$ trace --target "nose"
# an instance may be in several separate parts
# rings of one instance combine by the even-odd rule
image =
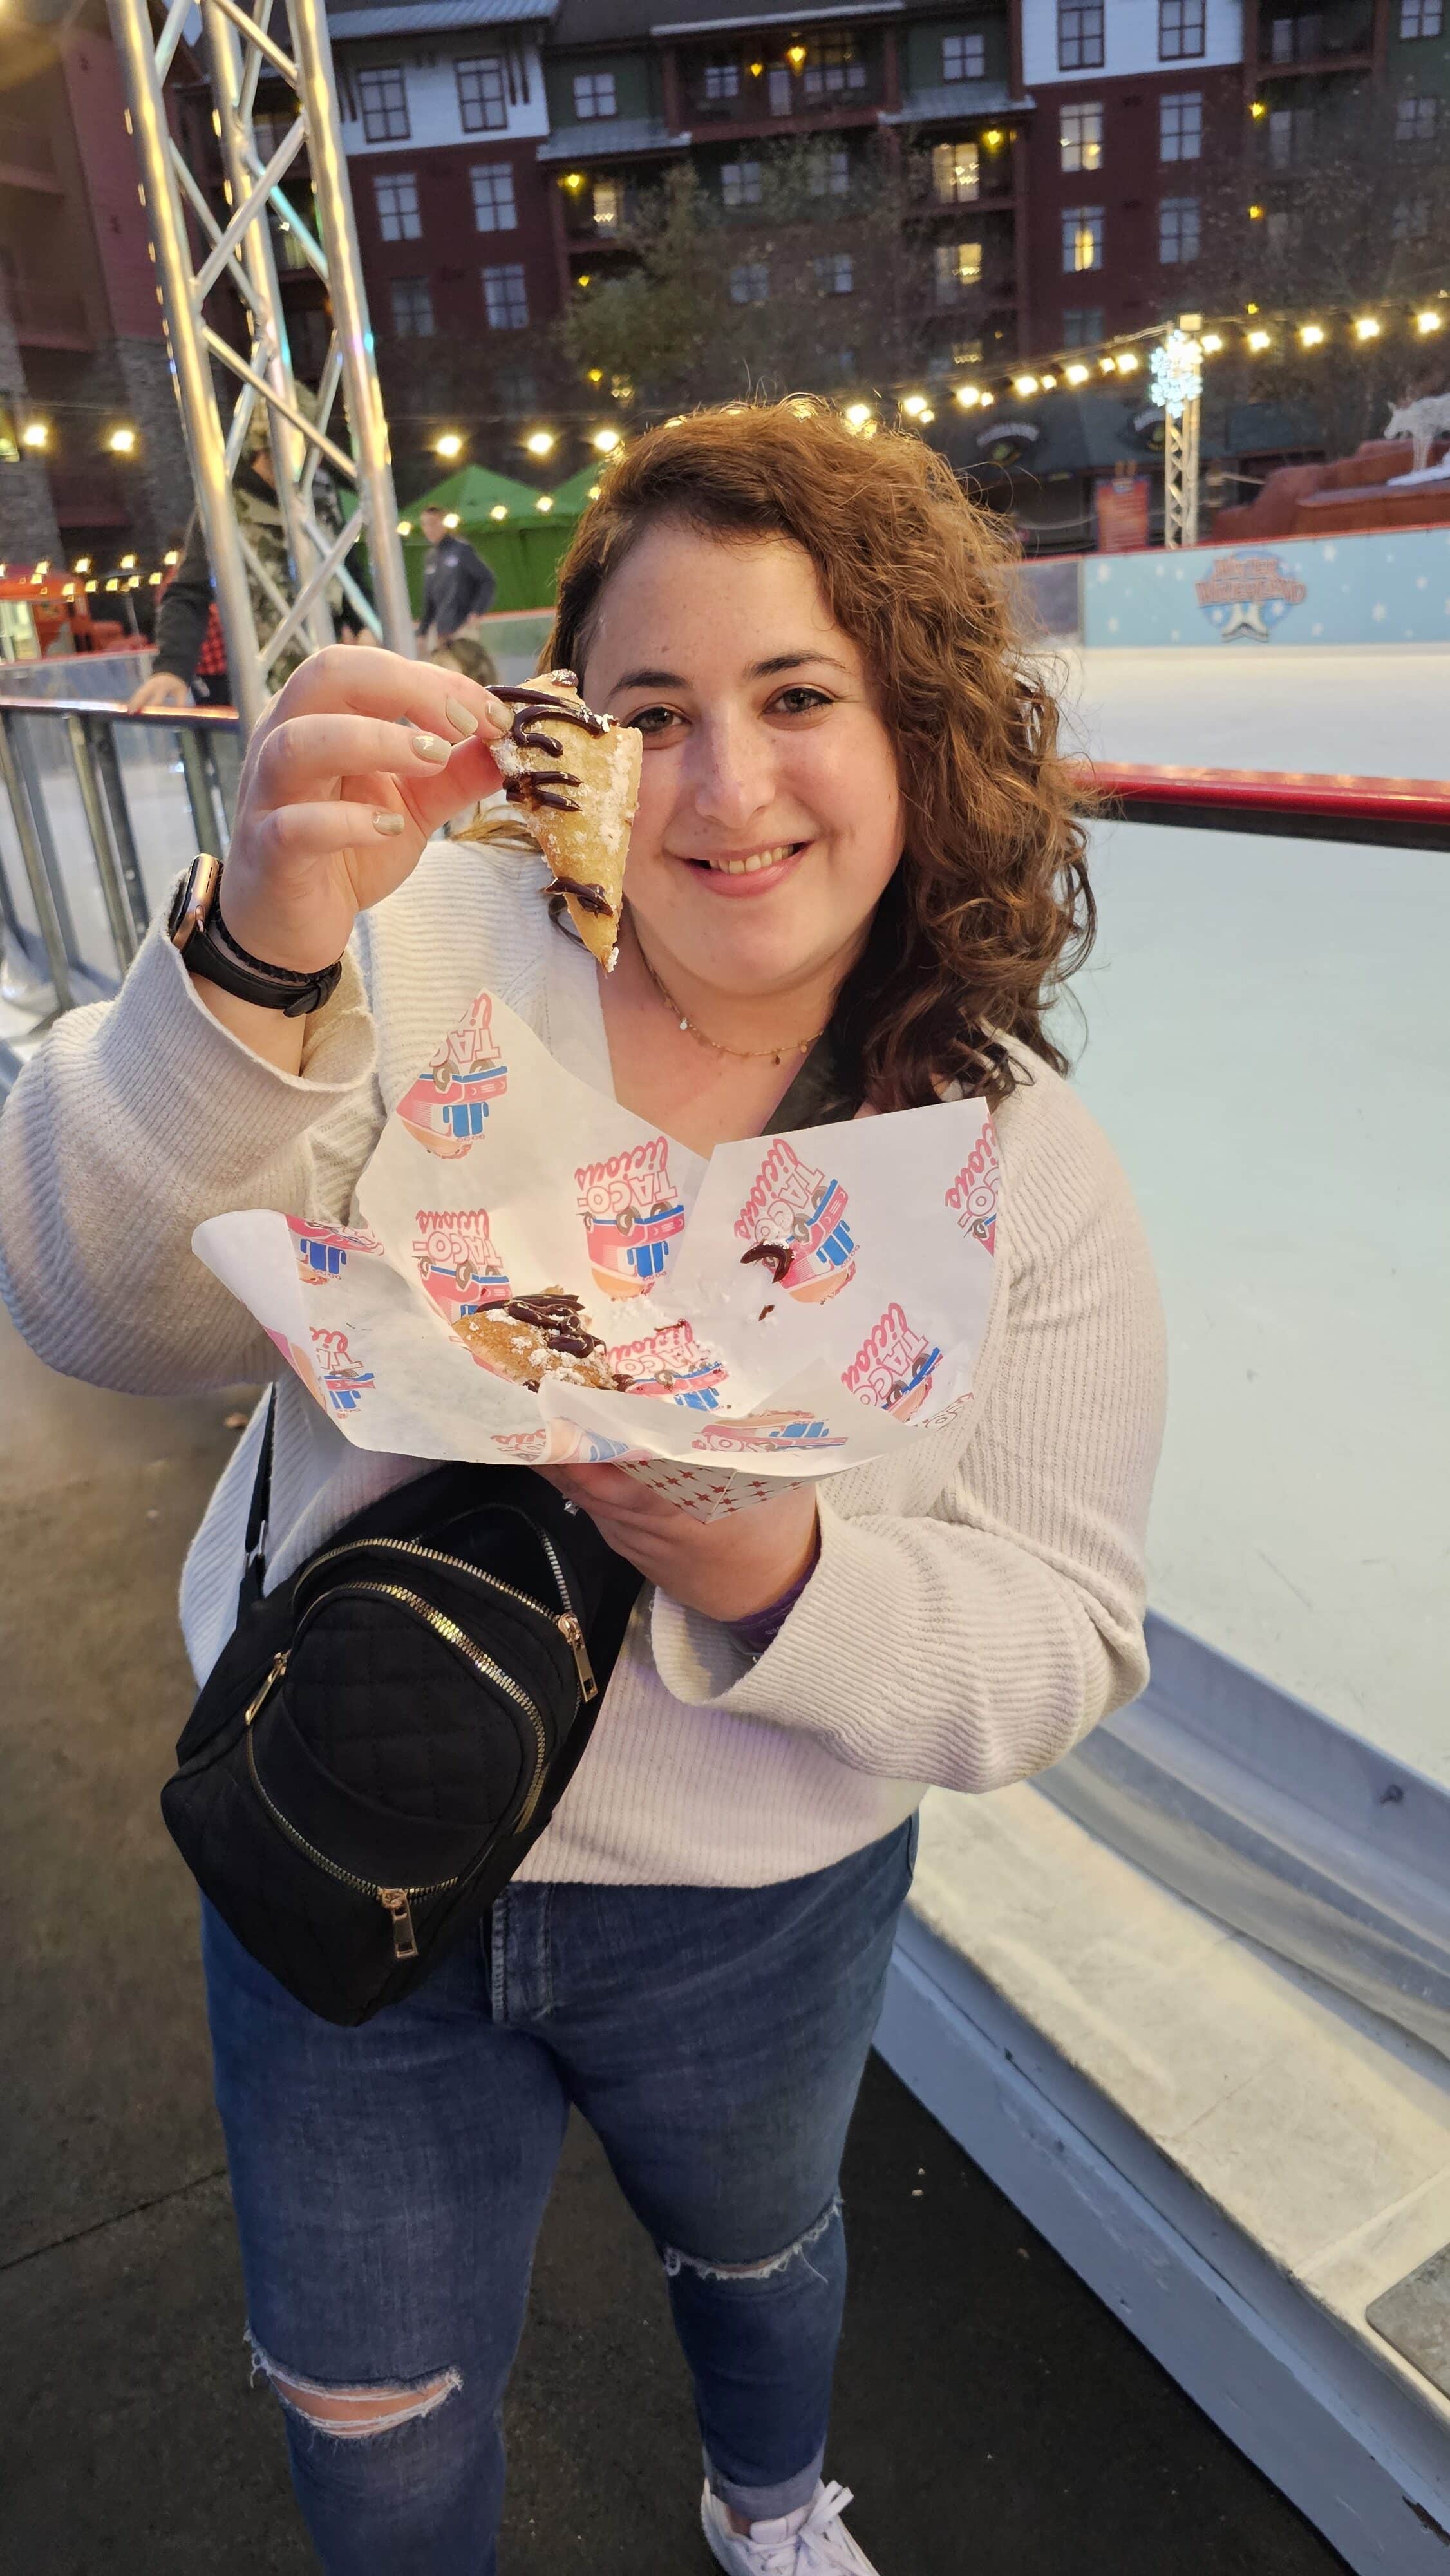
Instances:
[[[777,788],[774,748],[767,732],[748,716],[727,711],[708,715],[691,730],[683,784],[694,814],[724,831],[739,833],[747,828],[772,805]]]

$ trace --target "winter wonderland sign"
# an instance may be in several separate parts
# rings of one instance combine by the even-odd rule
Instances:
[[[1207,577],[1195,583],[1197,600],[1208,621],[1225,641],[1240,637],[1267,641],[1272,629],[1307,596],[1306,585],[1274,554],[1245,550],[1216,559]]]

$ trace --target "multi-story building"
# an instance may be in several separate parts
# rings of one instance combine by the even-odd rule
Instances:
[[[88,0],[64,17],[26,0],[10,0],[2,38],[5,78],[0,94],[0,558],[29,561],[87,556],[113,564],[132,549],[156,559],[184,521],[188,476],[116,57],[101,0]]]
[[[1114,333],[1136,331],[1199,301],[1210,212],[1241,167],[1245,132],[1242,15],[1239,0],[1021,0],[1023,78],[1035,105],[1028,123],[1029,285],[1035,344],[1044,349],[1097,343]]]
[[[333,0],[329,12],[342,126],[383,390],[404,482],[441,416],[453,411],[490,427],[496,445],[506,444],[509,423],[534,409],[548,390],[548,328],[561,308],[561,285],[551,221],[552,174],[540,169],[537,149],[550,130],[540,45],[557,0]],[[287,292],[300,313],[318,302],[315,283],[299,269]]]

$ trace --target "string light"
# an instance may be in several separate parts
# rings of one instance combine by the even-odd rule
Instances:
[[[1435,332],[1443,327],[1442,316],[1428,308],[1417,313],[1414,318],[1417,330],[1423,335]]]
[[[1362,342],[1367,342],[1380,336],[1382,326],[1377,318],[1370,316],[1356,317],[1354,328],[1355,338]]]
[[[1111,375],[1116,372],[1116,360],[1110,356],[1104,356],[1098,361],[1100,373]]]
[[[110,435],[108,442],[110,450],[115,454],[129,456],[134,452],[136,444],[136,431],[132,428],[123,426],[115,429]]]
[[[31,420],[23,429],[21,442],[26,448],[42,451],[49,447],[50,433],[48,424],[40,420]]]
[[[1271,346],[1271,334],[1265,329],[1257,328],[1247,333],[1246,346],[1250,352],[1261,353]]]
[[[621,443],[621,433],[612,428],[603,428],[594,433],[591,442],[596,451],[605,456],[612,455]]]
[[[173,568],[179,565],[181,558],[179,550],[171,549],[166,552],[163,557],[163,566]]]
[[[847,406],[844,415],[847,426],[859,431],[872,419],[871,407],[863,402],[857,401]]]
[[[408,538],[413,532],[413,523],[407,520],[400,520],[398,524],[398,533],[401,538]]]
[[[1316,323],[1308,323],[1301,328],[1298,335],[1301,343],[1306,349],[1323,344],[1326,335],[1323,327]]]
[[[74,571],[79,576],[84,576],[92,570],[92,560],[89,556],[75,560]]]
[[[536,499],[535,504],[536,510],[546,513],[551,511],[554,505],[552,496],[547,494],[539,494]]]
[[[1030,373],[1021,375],[1013,379],[1013,392],[1024,399],[1037,393],[1039,389],[1039,379]]]
[[[1056,377],[1050,373],[1044,375],[1041,380],[1042,390],[1049,391],[1056,389]]]
[[[440,436],[435,443],[435,451],[439,457],[449,461],[457,458],[462,452],[464,441],[459,434],[450,432]]]
[[[1222,336],[1215,332],[1204,333],[1200,344],[1204,354],[1216,354],[1222,351],[1224,344]]]
[[[929,407],[925,396],[919,393],[911,393],[901,399],[901,411],[910,418],[930,417]]]
[[[1089,370],[1086,365],[1077,363],[1068,365],[1065,371],[1066,380],[1069,385],[1078,386],[1089,379]]]
[[[1139,353],[1130,349],[1119,353],[1117,361],[1117,369],[1120,374],[1129,374],[1135,372],[1142,362]]]
[[[449,530],[458,528],[460,522],[459,514],[455,512],[449,512],[444,515],[444,527]]]
[[[530,454],[540,458],[548,456],[556,445],[555,434],[546,429],[537,429],[529,434],[524,442],[527,450]]]
[[[497,503],[491,506],[489,513],[490,519],[494,521],[504,521],[509,514],[506,505]]]
[[[129,573],[135,571],[137,564],[137,556],[133,553],[129,553],[122,556],[119,560],[119,570]],[[41,565],[41,570],[48,569],[48,565]]]
[[[965,409],[971,409],[979,403],[981,397],[978,388],[973,385],[962,385],[955,388],[954,400]]]

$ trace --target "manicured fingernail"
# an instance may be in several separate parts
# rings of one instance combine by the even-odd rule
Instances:
[[[413,735],[411,746],[416,756],[432,763],[440,765],[448,760],[450,747],[439,737],[430,733],[420,732]]]
[[[444,701],[444,711],[455,731],[464,736],[471,736],[478,731],[478,718],[456,699],[450,696]]]
[[[380,835],[391,836],[401,834],[404,829],[404,817],[399,813],[389,810],[378,810],[374,816],[375,828]]]
[[[486,690],[485,695],[489,721],[499,732],[506,732],[513,722],[513,711],[502,701]]]

